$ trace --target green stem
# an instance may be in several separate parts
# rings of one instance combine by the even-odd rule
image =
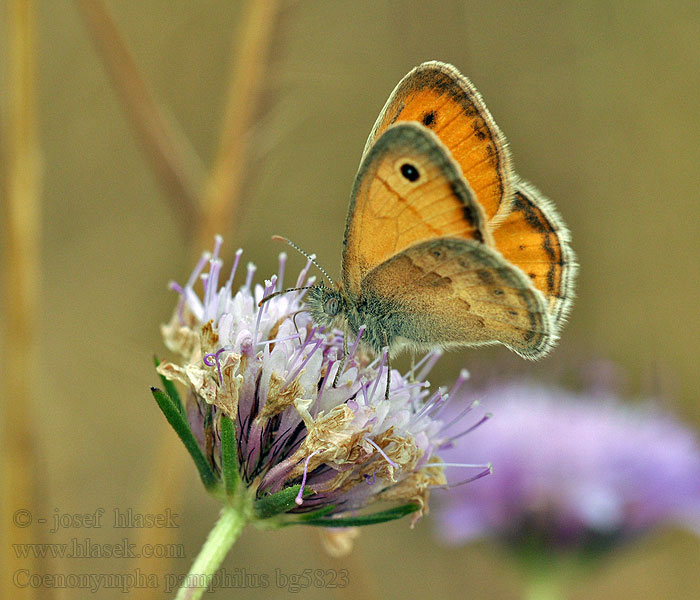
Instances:
[[[238,506],[232,505],[226,505],[222,510],[219,519],[211,531],[176,596],[174,600],[198,600],[207,588],[212,578],[240,534],[247,521],[245,511]]]

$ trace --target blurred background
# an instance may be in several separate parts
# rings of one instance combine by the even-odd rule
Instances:
[[[367,135],[394,84],[414,66],[431,58],[452,63],[473,81],[509,141],[516,171],[554,200],[570,229],[581,266],[574,307],[558,348],[540,363],[523,363],[502,347],[447,354],[433,377],[435,384],[449,383],[464,365],[476,378],[518,374],[549,380],[586,379],[580,366],[601,358],[615,360],[627,374],[626,393],[657,395],[690,426],[700,427],[700,385],[696,353],[700,348],[698,201],[700,149],[700,6],[689,2],[398,2],[383,0],[341,2],[105,2],[70,2],[7,2],[2,17],[2,95],[6,101],[23,88],[36,103],[24,102],[16,114],[4,102],[3,206],[3,331],[5,487],[4,544],[81,541],[88,537],[98,543],[161,541],[183,545],[186,557],[171,559],[46,559],[26,568],[47,573],[186,573],[218,513],[217,503],[205,494],[191,461],[149,395],[149,386],[158,384],[151,356],[165,353],[158,326],[169,319],[177,298],[167,287],[169,280],[185,281],[199,253],[221,232],[226,260],[241,246],[262,277],[273,273],[281,247],[270,235],[285,235],[316,256],[331,274],[337,273],[349,193]],[[521,577],[497,547],[484,543],[456,549],[438,545],[427,517],[411,531],[407,520],[364,529],[349,559],[326,558],[314,531],[297,528],[274,532],[248,528],[223,565],[252,574],[298,573],[310,568],[348,568],[350,587],[340,591],[313,589],[299,592],[309,598],[520,597]],[[621,549],[574,591],[574,598],[700,598],[700,541],[688,533],[668,529]],[[49,534],[53,515],[92,513],[102,506],[109,519],[114,508],[147,513],[177,512],[179,527],[169,530],[68,529]],[[29,198],[35,197],[38,229],[34,231],[31,200],[18,195],[22,225],[15,228],[10,191],[14,172],[25,173]],[[35,61],[34,88],[18,86],[12,58],[17,51]],[[26,134],[36,140],[35,173],[14,163]],[[218,590],[218,597],[285,597],[284,589]],[[40,598],[84,598],[84,590],[35,588]],[[202,219],[186,208],[192,196],[210,199],[212,210]],[[6,524],[19,507],[31,511],[34,521],[24,529]],[[32,127],[10,131],[13,118],[37,121],[34,138]],[[13,35],[19,28],[35,38],[27,50]],[[135,590],[136,597],[168,598],[162,586],[157,591]],[[303,258],[290,253],[289,274],[303,265]],[[120,590],[100,590],[96,598],[124,597]],[[8,564],[11,572],[31,562],[14,557]],[[12,474],[25,476],[26,489],[12,482]],[[118,53],[124,43],[134,64]],[[145,86],[130,77],[134,65]]]

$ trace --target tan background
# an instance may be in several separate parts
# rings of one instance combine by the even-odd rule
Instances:
[[[521,372],[548,377],[592,356],[616,359],[629,373],[629,390],[661,392],[687,422],[700,427],[698,352],[700,348],[698,201],[700,149],[700,9],[693,2],[397,2],[373,0],[348,2],[300,1],[286,11],[269,81],[275,100],[255,150],[258,156],[235,239],[226,238],[225,257],[241,245],[266,276],[275,268],[279,245],[269,240],[273,233],[286,235],[317,255],[331,273],[337,273],[348,194],[368,131],[393,86],[412,67],[429,58],[451,62],[472,79],[510,142],[517,171],[553,198],[570,227],[581,265],[577,300],[559,349],[538,365],[513,362],[503,348],[450,355],[436,379],[447,382],[459,366],[514,365]],[[188,557],[172,563],[157,559],[140,565],[142,572],[186,571],[218,511],[206,495],[184,450],[177,443],[147,391],[157,380],[150,363],[153,352],[164,352],[158,326],[169,317],[176,298],[165,284],[186,279],[193,263],[172,210],[140,148],[73,3],[39,2],[40,131],[43,159],[42,270],[38,349],[25,359],[37,393],[26,413],[36,426],[45,506],[36,511],[86,513],[100,507],[159,512],[170,506],[180,515],[179,539]],[[497,550],[485,544],[455,550],[442,548],[431,537],[428,519],[411,532],[406,521],[365,529],[349,562],[323,559],[314,534],[300,528],[271,533],[248,528],[224,565],[274,577],[276,567],[289,574],[309,568],[348,568],[351,586],[344,597],[416,597],[518,598],[521,577]],[[108,3],[157,98],[179,124],[206,165],[214,156],[227,85],[230,44],[240,18],[237,4],[224,1],[173,2],[161,1]],[[620,551],[575,589],[574,598],[700,598],[700,541],[685,532],[663,532]],[[152,500],[144,501],[160,446],[169,443],[181,460],[183,487],[175,485]],[[55,561],[45,568],[51,572],[127,573],[138,566],[128,560]],[[49,541],[65,542],[74,538],[118,543],[123,532],[107,527],[46,535]],[[273,587],[219,592],[216,597],[286,597]],[[303,597],[335,597],[327,590],[306,590]],[[85,591],[64,590],[57,597],[86,598]],[[96,598],[123,598],[119,591],[100,591]],[[290,273],[303,263],[290,256]]]

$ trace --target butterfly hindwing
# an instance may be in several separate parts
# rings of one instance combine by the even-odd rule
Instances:
[[[365,156],[358,171],[350,202],[343,251],[343,282],[346,290],[355,296],[359,294],[361,280],[368,271],[406,249],[426,240],[447,237],[473,240],[479,242],[492,241],[486,229],[484,214],[459,169],[437,137],[428,129],[417,123],[401,123],[388,128]]]
[[[367,141],[364,152],[365,156],[379,137],[393,123],[405,121],[417,121],[432,130],[446,146],[457,163],[484,210],[487,220],[496,223],[509,212],[509,205],[512,195],[512,177],[510,157],[505,138],[491,116],[480,95],[471,82],[453,66],[432,60],[411,70],[397,85],[379,116]]]
[[[516,189],[511,212],[493,232],[496,247],[507,261],[520,268],[530,279],[533,285],[545,295],[554,326],[558,330],[567,314],[573,298],[573,282],[577,267],[575,256],[570,246],[569,232],[552,203],[541,195],[531,184],[520,181],[516,184]]]
[[[454,239],[440,239],[423,242],[405,250],[369,272],[362,282],[362,300],[375,314],[376,321],[386,327],[388,340],[404,338],[419,346],[428,347],[436,345],[446,347],[502,343],[525,358],[538,358],[548,352],[555,340],[543,295],[535,289],[521,271],[510,266],[497,251],[474,241]],[[392,317],[382,321],[382,314]]]

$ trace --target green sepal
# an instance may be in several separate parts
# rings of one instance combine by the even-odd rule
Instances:
[[[177,408],[181,415],[186,416],[184,405],[182,401],[175,385],[171,380],[169,380],[163,375],[159,374],[160,379],[164,387],[165,391]],[[155,355],[153,357],[156,368],[163,362]]]
[[[152,394],[162,412],[181,440],[190,454],[199,472],[200,477],[205,487],[209,490],[216,487],[219,482],[210,465],[200,448],[187,422],[176,406],[175,402],[168,394],[157,388],[151,387]]]
[[[332,528],[341,527],[352,527],[376,524],[398,519],[417,511],[420,507],[416,504],[411,503],[386,510],[366,515],[350,517],[337,517],[317,518],[299,519],[289,524],[300,524]]]
[[[235,438],[235,430],[233,422],[228,416],[222,414],[220,418],[221,447],[222,459],[222,469],[225,491],[228,496],[232,496],[239,480],[237,454],[237,450]]]
[[[301,487],[299,483],[267,496],[264,496],[256,501],[253,506],[255,517],[259,519],[266,519],[287,511],[298,507],[296,500]],[[304,498],[314,495],[313,490],[306,490],[303,495]]]
[[[328,505],[320,509],[306,513],[300,514],[298,518],[299,521],[314,520],[321,517],[324,517],[336,509],[336,505],[332,504],[333,505]]]

